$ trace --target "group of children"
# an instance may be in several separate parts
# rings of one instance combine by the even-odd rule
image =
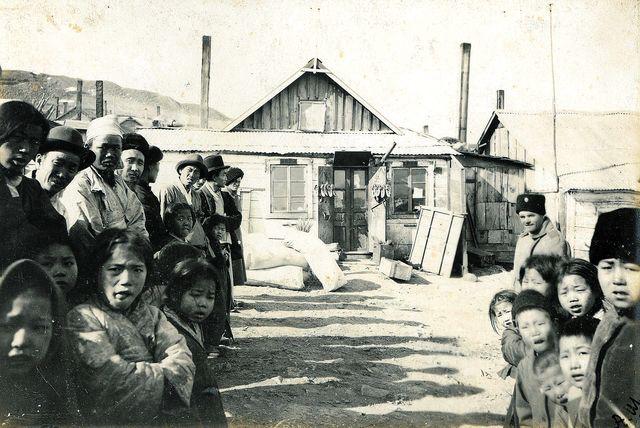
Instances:
[[[589,260],[563,258],[553,255],[534,255],[528,258],[518,273],[522,291],[518,294],[509,290],[499,291],[490,302],[489,315],[493,329],[500,335],[503,356],[508,365],[500,372],[501,378],[515,377],[515,387],[505,426],[566,427],[636,427],[640,421],[640,357],[636,350],[640,344],[640,215],[640,209],[623,208],[599,215],[589,250]]]
[[[145,231],[130,227],[106,227],[96,235],[92,245],[79,247],[71,238],[65,219],[52,204],[51,197],[36,180],[24,175],[24,168],[36,155],[44,142],[69,151],[58,139],[48,139],[49,123],[32,105],[17,101],[0,104],[0,270],[0,423],[11,425],[193,424],[226,427],[226,418],[216,380],[210,366],[211,359],[221,356],[222,344],[233,339],[229,320],[232,280],[231,245],[226,237],[228,219],[218,213],[207,218],[209,234],[203,247],[195,247],[186,241],[196,222],[196,214],[188,203],[174,203],[166,206],[163,218],[170,239],[160,248],[153,249]],[[98,214],[115,215],[109,206],[101,206]],[[103,154],[112,134],[95,149]],[[50,173],[50,179],[59,182],[62,174]],[[98,187],[92,187],[91,192],[103,191]]]

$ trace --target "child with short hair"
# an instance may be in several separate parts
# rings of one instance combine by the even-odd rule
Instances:
[[[546,351],[554,349],[556,340],[554,311],[545,296],[532,289],[525,289],[518,296],[513,305],[512,314],[526,347],[526,355],[519,363],[517,369],[515,401],[516,405],[516,413],[520,425],[525,426],[529,425],[536,426],[553,426],[553,416],[555,412],[554,403],[548,403],[541,389],[541,385],[534,371],[534,360],[536,356]]]
[[[70,415],[66,410],[72,401],[71,396],[67,390],[65,363],[62,352],[64,304],[61,292],[41,266],[31,260],[22,259],[9,265],[0,279],[0,368],[0,422],[10,426],[18,425],[33,426],[67,424],[71,422]]]
[[[166,304],[162,309],[170,323],[183,335],[192,354],[196,369],[192,394],[191,407],[195,409],[201,421],[207,425],[220,426],[226,426],[226,420],[221,398],[214,374],[207,359],[208,353],[205,348],[202,324],[210,315],[213,311],[218,285],[220,281],[217,271],[206,261],[195,259],[187,259],[177,264],[171,273],[166,292],[167,297]]]
[[[558,268],[562,259],[559,255],[532,255],[526,259],[520,270],[519,275],[522,290],[531,289],[535,290],[547,297],[550,295],[550,290],[556,283]]]
[[[196,220],[196,216],[194,211],[190,205],[186,203],[174,203],[167,206],[164,212],[163,219],[166,228],[172,238],[177,241],[182,242],[187,242],[187,238],[192,231],[194,225]]]
[[[82,394],[78,394],[78,399],[86,424],[138,424],[170,422],[175,414],[188,412],[195,368],[185,340],[159,309],[144,302],[139,296],[148,285],[149,272],[152,267],[152,249],[147,238],[131,230],[107,229],[96,238],[96,245],[91,257],[93,261],[92,296],[86,303],[77,306],[67,314],[68,340],[75,364],[76,379],[82,389]]]
[[[639,319],[640,305],[640,208],[622,208],[609,212],[600,214],[596,224],[589,251],[590,262],[597,266],[599,282],[606,300],[610,303],[611,307],[605,305],[605,313],[594,335],[591,348],[591,356],[583,386],[583,397],[580,404],[579,422],[586,426],[638,426],[640,422],[637,410],[640,403],[640,382],[637,377],[640,372],[640,323]]]
[[[554,303],[560,317],[566,320],[571,318],[582,317],[592,317],[601,318],[603,314],[602,307],[602,302],[603,294],[598,280],[597,267],[585,260],[575,258],[561,262],[557,276],[556,286],[550,288],[550,297]]]
[[[554,349],[550,349],[535,356],[533,367],[536,377],[541,386],[541,392],[546,396],[547,404],[552,403],[555,405],[554,413],[552,419],[554,428],[559,426],[566,427],[573,426],[568,409],[570,405],[574,414],[580,397],[580,390],[573,388],[571,382],[566,377],[561,367],[558,355]]]

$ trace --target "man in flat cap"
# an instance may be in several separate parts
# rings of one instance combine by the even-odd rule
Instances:
[[[46,141],[41,144],[38,153],[35,158],[36,167],[35,174],[36,179],[51,198],[54,207],[60,191],[67,187],[79,171],[83,170],[92,165],[95,160],[95,154],[84,146],[83,136],[76,129],[66,126],[57,126],[50,131]]]
[[[146,221],[145,226],[147,230],[154,252],[158,251],[171,239],[164,225],[161,214],[160,201],[152,191],[150,184],[155,183],[159,170],[159,164],[163,157],[162,151],[157,146],[150,146],[146,155],[144,169],[141,176],[135,185],[134,190],[144,209]]]
[[[93,246],[96,236],[107,228],[129,229],[148,237],[145,227],[145,218],[142,206],[134,192],[129,189],[121,177],[115,175],[122,150],[122,131],[115,116],[111,115],[92,120],[87,131],[87,146],[95,154],[95,160],[90,167],[80,172],[62,192],[60,201],[64,207],[64,214],[72,241],[78,246],[79,254],[87,254]]]
[[[135,186],[142,174],[145,166],[146,158],[148,155],[149,145],[145,138],[141,135],[133,133],[128,133],[123,136],[123,140],[121,157],[122,169],[117,171],[129,188],[135,192]]]
[[[167,208],[173,204],[178,203],[185,203],[191,206],[196,216],[196,220],[191,233],[187,238],[187,242],[193,245],[200,247],[205,248],[207,244],[207,239],[202,224],[205,217],[200,193],[194,189],[194,185],[202,176],[206,175],[207,170],[201,156],[197,154],[189,154],[179,161],[176,166],[177,177],[175,181],[167,185],[160,189],[159,194],[160,208],[163,219]]]
[[[564,256],[569,255],[569,246],[560,233],[546,215],[545,200],[545,196],[541,194],[528,193],[518,195],[516,202],[516,212],[519,217],[524,230],[518,239],[515,251],[513,272],[515,277],[514,282],[514,287],[517,292],[522,288],[518,280],[520,270],[526,259],[532,255],[553,255]]]

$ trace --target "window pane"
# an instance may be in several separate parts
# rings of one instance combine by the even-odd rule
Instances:
[[[409,170],[405,168],[398,168],[393,171],[394,184],[406,184],[408,187]]]
[[[291,181],[304,181],[304,167],[302,166],[293,166],[291,167],[290,168],[290,177]]]
[[[286,181],[287,179],[287,167],[285,166],[272,166],[271,171],[271,175],[273,180],[280,181]]]
[[[299,129],[309,131],[323,132],[325,127],[325,120],[326,104],[324,103],[304,101],[299,101]]]
[[[366,208],[366,189],[357,189],[353,191],[353,208]]]
[[[424,183],[425,181],[426,176],[426,172],[424,168],[412,168],[411,171],[411,177],[412,183]]]
[[[305,195],[305,183],[303,182],[292,182],[290,185],[290,193],[291,197],[299,196],[304,197]]]
[[[334,182],[335,188],[345,189],[345,170],[334,170]]]
[[[304,211],[305,209],[305,203],[304,198],[293,198],[292,196],[291,201],[291,211],[295,212],[300,211]]]
[[[345,191],[343,190],[335,190],[334,205],[335,209],[344,209],[344,197]]]
[[[425,205],[425,200],[426,196],[425,192],[426,186],[425,188],[425,183],[418,183],[412,182],[412,207],[414,210],[421,205]]]
[[[272,196],[275,197],[286,197],[287,195],[287,189],[286,182],[276,182],[278,183],[273,183],[272,188]]]
[[[365,186],[365,171],[361,170],[354,170],[353,173],[353,187],[356,188],[364,188]]]
[[[395,197],[394,200],[394,211],[397,212],[408,212],[409,202],[408,203],[408,198],[401,198]]]
[[[286,212],[287,210],[287,198],[285,197],[272,197],[271,206],[272,204],[272,212]]]

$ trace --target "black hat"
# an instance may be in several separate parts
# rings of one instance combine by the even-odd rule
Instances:
[[[202,156],[198,154],[190,154],[181,160],[176,164],[176,170],[179,174],[181,169],[186,166],[191,165],[199,168],[201,175],[199,176],[203,177],[207,175],[207,168],[203,162]]]
[[[64,151],[72,153],[80,157],[80,170],[84,169],[92,165],[95,160],[96,155],[89,149],[85,147],[82,135],[74,128],[66,126],[58,126],[51,129],[46,141],[40,145],[39,152],[41,154],[53,151]]]
[[[141,152],[145,158],[145,162],[148,155],[149,149],[149,145],[145,138],[142,135],[134,133],[128,133],[123,136],[122,151],[129,150],[137,150]]]
[[[516,213],[520,213],[522,211],[527,211],[542,215],[546,215],[545,204],[545,196],[541,194],[536,194],[533,193],[529,194],[521,194],[517,196],[516,205]]]
[[[224,164],[223,159],[221,155],[216,154],[214,155],[210,155],[204,158],[204,163],[207,169],[210,177],[210,175],[214,172],[224,169],[230,168],[230,166]]]
[[[528,309],[540,309],[546,311],[553,319],[554,312],[552,307],[547,298],[537,291],[530,289],[522,291],[516,298],[512,307],[512,315],[514,319],[521,312]]]
[[[635,263],[640,263],[640,208],[622,208],[609,212],[600,214],[597,221],[589,250],[589,258],[591,263],[597,264],[604,259],[614,258]]]
[[[240,178],[244,177],[244,173],[240,168],[232,167],[228,169],[227,173],[227,177],[226,184],[228,185]]]
[[[157,147],[155,146],[150,146],[149,149],[148,154],[145,158],[145,163],[148,164],[154,164],[160,162],[163,158],[163,154],[161,150]]]

